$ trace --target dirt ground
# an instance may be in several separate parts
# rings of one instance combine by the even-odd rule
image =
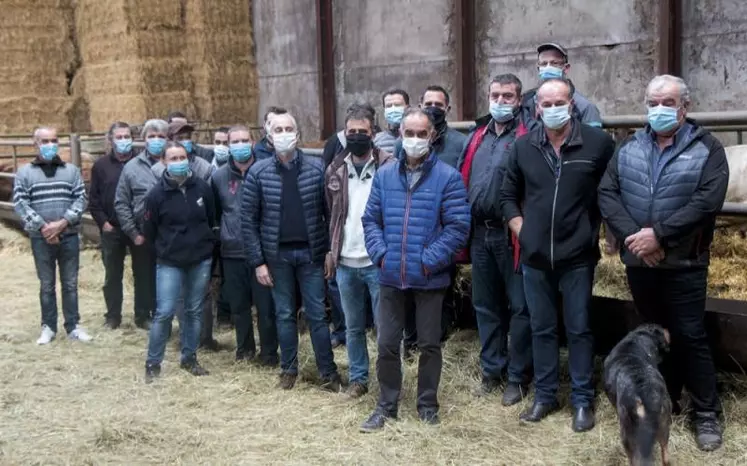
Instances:
[[[435,465],[499,464],[512,465],[625,465],[619,441],[615,414],[605,398],[598,396],[598,427],[586,434],[572,433],[566,391],[562,400],[566,408],[539,425],[523,426],[517,419],[523,406],[503,409],[497,396],[479,400],[471,395],[478,382],[477,345],[475,332],[458,332],[446,345],[440,397],[442,426],[422,427],[415,414],[415,362],[406,367],[406,394],[400,409],[400,419],[380,434],[359,434],[358,426],[372,410],[379,390],[374,380],[371,394],[356,402],[317,390],[315,383],[317,378],[308,337],[303,336],[300,359],[303,379],[292,392],[276,390],[277,372],[232,362],[232,351],[199,356],[212,375],[198,379],[179,370],[176,343],[169,344],[162,379],[147,387],[142,381],[147,334],[131,325],[132,289],[126,288],[125,326],[110,332],[102,327],[104,307],[101,291],[103,270],[97,250],[82,252],[80,274],[80,306],[83,323],[96,338],[89,346],[60,338],[47,347],[35,346],[39,323],[38,282],[25,238],[0,226],[0,356],[0,465],[92,464],[297,465],[316,464]],[[698,452],[682,418],[675,420],[670,448],[675,465],[747,465],[747,402],[747,379],[723,376],[726,428],[724,448],[712,455]],[[336,350],[336,359],[346,376],[347,364],[344,349]],[[218,333],[221,343],[232,345],[231,332]]]

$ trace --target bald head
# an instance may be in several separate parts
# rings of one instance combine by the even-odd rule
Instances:
[[[541,100],[553,99],[551,100],[564,99],[566,104],[570,103],[572,99],[572,94],[570,85],[568,81],[561,79],[549,79],[542,83],[539,87],[536,94],[537,96],[538,104]]]

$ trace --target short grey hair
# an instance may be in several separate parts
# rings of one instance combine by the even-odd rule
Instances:
[[[165,134],[169,133],[168,132],[168,124],[165,120],[159,119],[151,119],[146,121],[141,130],[141,138],[145,139],[147,134],[150,132],[157,132]]]
[[[52,131],[57,132],[56,128],[49,126],[42,126],[35,128],[35,129],[33,133],[33,139],[38,141],[39,137],[39,133],[43,131]]]
[[[690,91],[685,81],[681,78],[673,75],[664,74],[655,76],[649,83],[646,89],[646,93],[645,97],[647,101],[651,92],[660,89],[667,84],[675,83],[679,86],[680,98],[683,104],[689,103],[691,98],[690,95]]]
[[[231,134],[237,132],[244,131],[248,133],[251,140],[251,132],[247,126],[243,125],[235,125],[233,126],[232,126],[228,129],[227,134],[229,142],[230,142],[231,138]]]
[[[298,127],[297,122],[293,115],[289,112],[282,114],[276,114],[276,116],[270,120],[270,131],[272,132],[277,125],[276,122],[281,118],[286,117],[290,118],[293,126],[296,131],[298,131]]]
[[[428,122],[429,129],[432,130],[434,129],[434,123],[430,115],[420,108],[418,107],[408,107],[405,111],[402,118],[400,126],[401,129],[404,129],[405,121],[409,118],[415,116],[422,116],[426,118]]]

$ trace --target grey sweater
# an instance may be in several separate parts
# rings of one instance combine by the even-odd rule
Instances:
[[[13,192],[13,200],[16,213],[21,217],[26,231],[33,237],[41,237],[41,228],[47,223],[64,219],[68,220],[69,225],[62,235],[77,234],[79,230],[80,219],[87,205],[87,198],[85,188],[80,171],[75,165],[58,161],[50,165],[33,162],[22,167],[16,175]]]

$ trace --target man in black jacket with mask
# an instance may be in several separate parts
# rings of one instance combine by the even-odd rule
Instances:
[[[593,338],[589,324],[589,309],[592,292],[594,270],[599,258],[598,238],[601,218],[597,204],[596,190],[614,150],[614,141],[603,130],[583,124],[572,116],[573,97],[570,85],[566,80],[552,78],[544,82],[537,91],[537,112],[544,123],[516,141],[510,155],[501,193],[502,212],[512,232],[517,236],[520,247],[524,289],[530,316],[535,379],[535,398],[533,406],[520,415],[524,422],[539,422],[560,407],[557,400],[559,363],[557,325],[557,299],[562,294],[563,316],[568,339],[571,398],[574,410],[572,427],[577,433],[589,430],[594,427]]]

